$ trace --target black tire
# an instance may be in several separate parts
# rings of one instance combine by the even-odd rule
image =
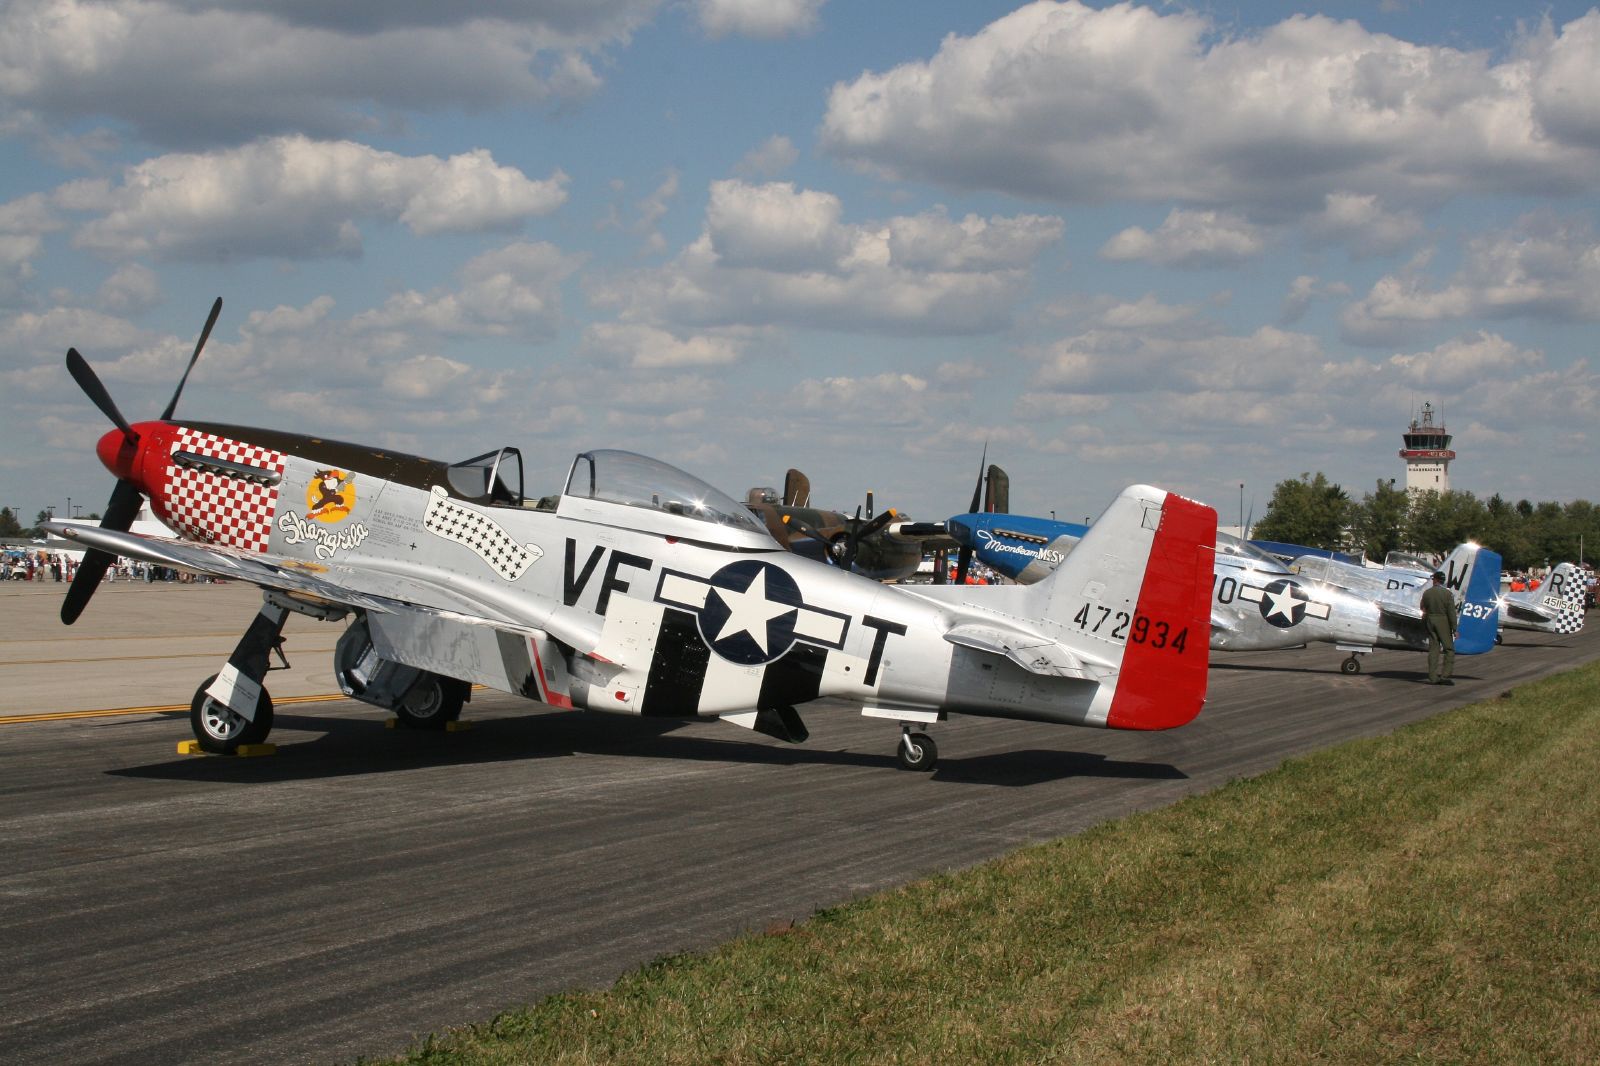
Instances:
[[[428,672],[408,691],[400,703],[393,708],[399,723],[407,728],[437,731],[443,731],[449,722],[458,720],[469,690],[467,683]]]
[[[1346,674],[1357,674],[1361,672],[1361,665],[1358,659],[1352,657],[1344,660],[1341,664],[1340,670]]]
[[[896,757],[899,764],[903,769],[919,772],[929,772],[934,769],[938,756],[937,748],[932,738],[923,733],[918,732],[904,735],[896,751]]]
[[[241,745],[263,743],[272,730],[274,717],[272,700],[264,687],[260,691],[253,720],[247,721],[208,695],[206,691],[218,675],[213,675],[199,686],[192,701],[190,715],[191,727],[201,749],[212,754],[233,754]]]
[[[1495,645],[1503,645],[1504,639],[1503,632],[1497,632],[1495,640]]]

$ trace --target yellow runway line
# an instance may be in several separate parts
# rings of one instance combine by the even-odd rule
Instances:
[[[33,723],[64,720],[147,714],[189,713],[190,705],[163,705],[153,706],[45,713],[14,716],[0,716],[0,725]],[[286,705],[334,701],[348,698],[341,694],[275,697],[272,702],[276,708]]]

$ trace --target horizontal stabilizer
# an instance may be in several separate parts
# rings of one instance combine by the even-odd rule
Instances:
[[[994,625],[970,623],[956,626],[944,634],[948,642],[1006,658],[1031,673],[1046,676],[1077,678],[1097,681],[1115,675],[1117,670],[1113,663],[1071,650],[1057,642],[1040,635]]]
[[[1553,610],[1549,610],[1536,603],[1508,599],[1502,600],[1501,609],[1509,618],[1530,623],[1547,623],[1554,620],[1560,612]]]

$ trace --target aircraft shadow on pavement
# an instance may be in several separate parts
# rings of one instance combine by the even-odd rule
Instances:
[[[530,715],[473,720],[473,729],[458,734],[387,728],[375,719],[276,715],[273,737],[276,755],[250,758],[183,756],[160,762],[105,771],[111,776],[245,785],[398,772],[423,768],[488,764],[583,755],[782,766],[813,765],[855,766],[896,771],[891,738],[886,738],[884,751],[865,752],[755,740],[676,735],[690,720],[634,719],[579,713]],[[1178,779],[1187,776],[1169,764],[1116,761],[1094,753],[1032,749],[964,758],[945,756],[930,777],[944,783],[1022,786],[1071,777]],[[303,739],[289,735],[298,730],[310,734]]]
[[[1304,666],[1274,665],[1212,661],[1209,668],[1221,670],[1280,673],[1291,672],[1311,674],[1323,674],[1336,677],[1340,676],[1337,659],[1326,665]]]
[[[1427,679],[1426,668],[1418,670],[1386,670],[1374,671],[1361,675],[1375,679],[1388,679],[1420,683],[1425,683]],[[1457,672],[1452,677],[1458,684],[1483,680],[1481,676]]]
[[[1344,675],[1339,672],[1336,664],[1331,668],[1212,662],[1211,668],[1236,671],[1282,673],[1291,672],[1325,675],[1332,679],[1339,679],[1347,677],[1351,680],[1374,679],[1412,681],[1424,681],[1427,675],[1425,664],[1414,670],[1395,669],[1365,670],[1356,675]],[[1457,682],[1482,680],[1479,676],[1457,672],[1453,677]],[[1462,660],[1458,658],[1457,662],[1458,668]]]
[[[941,783],[1000,785],[1020,787],[1073,777],[1119,779],[1183,780],[1189,776],[1170,764],[1113,760],[1100,753],[1038,749],[1024,749],[967,758],[943,757],[931,776]]]

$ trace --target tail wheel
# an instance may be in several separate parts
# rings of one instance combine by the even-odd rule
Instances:
[[[1341,671],[1346,674],[1358,674],[1361,670],[1361,665],[1358,659],[1353,656],[1344,660],[1341,664]]]
[[[897,760],[903,769],[920,772],[928,772],[934,769],[938,756],[937,748],[931,737],[926,734],[908,732],[903,734],[897,750]]]
[[[263,743],[273,727],[273,704],[265,688],[260,691],[253,719],[247,720],[208,694],[207,690],[217,677],[213,675],[200,685],[191,704],[190,718],[192,730],[202,750],[214,754],[233,754],[240,745]]]
[[[400,702],[393,708],[400,723],[409,728],[428,730],[443,730],[449,722],[459,719],[469,688],[468,683],[430,673],[425,675],[409,689]]]

